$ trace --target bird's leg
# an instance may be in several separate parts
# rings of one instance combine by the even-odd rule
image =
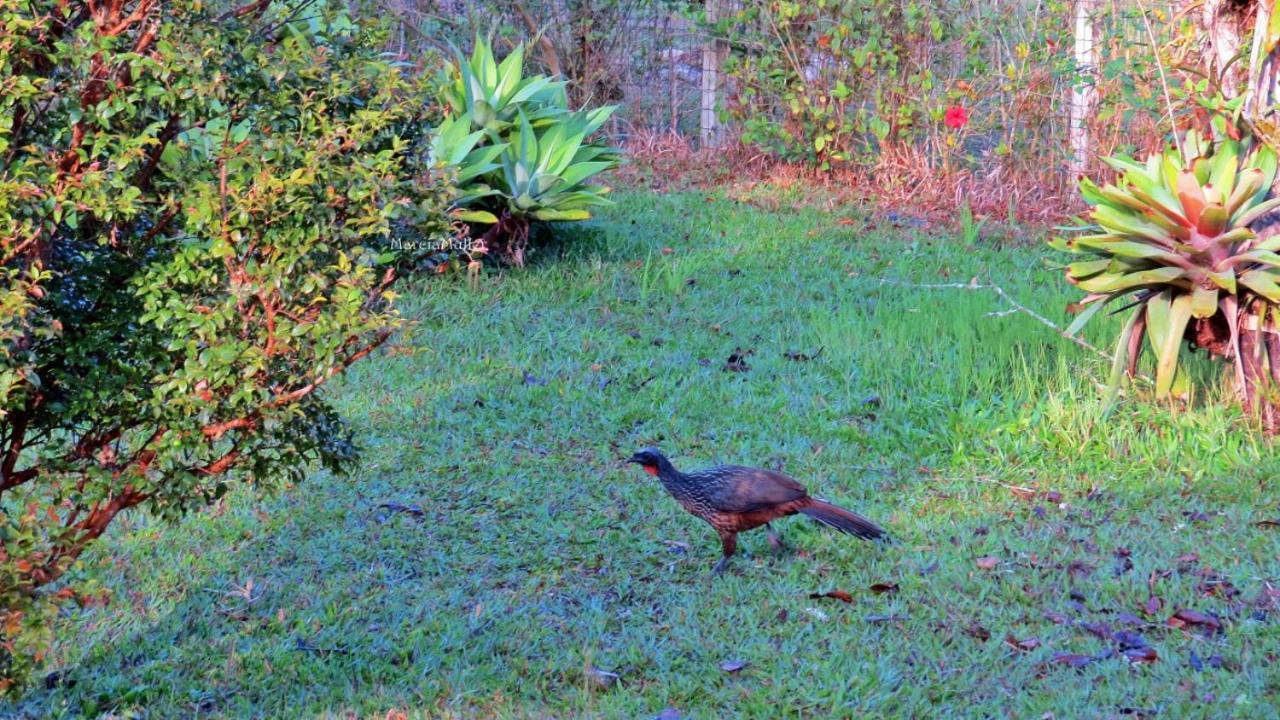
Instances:
[[[787,547],[780,534],[775,531],[769,523],[766,523],[767,536],[770,544],[776,551],[784,551]]]
[[[736,533],[725,531],[718,531],[722,542],[723,557],[713,568],[713,573],[718,574],[724,571],[730,559],[736,551],[737,537]]]

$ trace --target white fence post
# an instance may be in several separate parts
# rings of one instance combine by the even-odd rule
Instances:
[[[1091,147],[1088,122],[1096,102],[1096,89],[1094,84],[1097,64],[1093,17],[1097,0],[1074,0],[1074,47],[1075,69],[1069,112],[1070,173],[1073,178],[1083,174],[1089,163]]]
[[[724,42],[713,35],[708,35],[703,46],[701,82],[700,140],[702,148],[715,148],[721,146],[723,139],[723,129],[717,118],[716,109],[720,83],[720,66],[726,47]],[[707,24],[711,25],[720,19],[719,11],[722,0],[706,0],[705,8]]]

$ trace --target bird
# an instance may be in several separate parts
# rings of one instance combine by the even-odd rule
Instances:
[[[780,548],[783,543],[770,524],[775,519],[799,513],[836,530],[868,540],[888,539],[887,532],[867,518],[822,500],[812,497],[799,482],[780,472],[734,465],[722,465],[691,473],[680,472],[657,448],[647,447],[634,453],[626,462],[638,464],[645,472],[658,478],[666,490],[689,513],[709,523],[720,536],[723,555],[713,568],[713,573],[722,573],[736,550],[738,533],[766,526],[771,544]]]

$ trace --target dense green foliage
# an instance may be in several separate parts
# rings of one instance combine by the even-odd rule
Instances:
[[[623,192],[590,223],[572,224],[535,272],[504,273],[472,290],[460,277],[404,290],[403,312],[425,318],[419,332],[399,336],[383,361],[355,366],[333,388],[334,406],[356,427],[365,462],[346,480],[319,477],[263,504],[240,488],[219,508],[172,527],[140,522],[94,549],[95,573],[132,600],[67,615],[52,662],[61,679],[16,710],[33,718],[126,717],[470,720],[484,718],[653,719],[669,707],[686,720],[837,718],[1263,718],[1279,714],[1279,536],[1275,484],[1280,458],[1214,386],[1192,414],[1139,394],[1103,423],[1096,380],[1108,363],[968,282],[992,278],[1019,302],[1057,321],[1075,292],[1032,244],[1011,247],[987,235],[969,243],[939,227],[920,235],[855,212],[803,207],[812,188],[759,196],[786,206],[773,212],[708,191],[666,194]],[[645,444],[659,444],[682,468],[736,461],[783,468],[814,492],[884,522],[897,544],[870,546],[797,517],[776,523],[791,550],[772,550],[760,530],[741,536],[741,557],[723,577],[710,578],[718,538],[625,458]],[[1101,315],[1083,332],[1091,343],[1114,337],[1122,318]],[[1217,617],[1218,628],[1167,623],[1182,608]],[[1218,369],[1198,354],[1185,361],[1197,379]],[[723,369],[727,356],[750,350],[742,373]],[[852,604],[809,593],[850,592]]]
[[[944,33],[955,30],[944,23],[945,2],[903,3],[890,0],[872,0],[868,2],[826,2],[815,8],[806,2],[747,2],[740,14],[724,24],[732,39],[748,50],[733,56],[730,72],[740,83],[735,116],[743,122],[743,139],[793,159],[849,160],[874,151],[882,144],[920,135],[921,125],[941,118],[934,68],[912,48],[943,40]]]
[[[482,226],[484,246],[515,265],[523,264],[530,223],[589,219],[589,209],[607,203],[608,188],[588,181],[618,163],[618,150],[607,145],[586,140],[609,118],[615,108],[607,106],[591,110],[570,111],[563,82],[536,75],[524,76],[524,46],[518,46],[499,64],[489,43],[478,36],[470,59],[459,54],[440,90],[447,117],[435,131],[431,151],[437,164],[457,169],[459,218]]]
[[[716,25],[730,48],[726,70],[732,79],[724,109],[741,128],[743,141],[787,159],[831,166],[846,163],[866,165],[920,152],[932,166],[955,165],[1018,168],[1040,174],[1061,167],[1066,156],[1066,109],[1073,86],[1086,84],[1100,90],[1092,132],[1096,146],[1130,148],[1152,129],[1165,109],[1155,73],[1133,73],[1132,67],[1153,67],[1162,49],[1151,45],[1146,29],[1151,22],[1161,43],[1181,32],[1159,2],[1100,5],[1095,21],[1099,67],[1077,69],[1072,54],[1072,2],[992,2],[985,0],[814,0],[746,0]],[[968,111],[965,123],[946,123],[946,111],[954,106]],[[1176,93],[1182,76],[1170,79]]]
[[[1105,160],[1120,173],[1117,183],[1100,187],[1086,178],[1079,184],[1094,224],[1081,228],[1088,233],[1054,243],[1056,247],[1088,256],[1067,266],[1067,279],[1087,293],[1074,327],[1078,328],[1111,301],[1136,294],[1133,311],[1117,342],[1111,382],[1116,385],[1125,369],[1133,377],[1146,338],[1156,358],[1155,390],[1158,397],[1187,395],[1187,375],[1178,369],[1185,341],[1234,362],[1239,393],[1252,406],[1272,374],[1280,380],[1280,344],[1274,341],[1280,290],[1280,235],[1261,239],[1249,226],[1280,203],[1280,199],[1266,200],[1277,172],[1277,154],[1266,145],[1252,151],[1227,138],[1213,144],[1192,131],[1179,146],[1148,157],[1144,164],[1122,156]],[[1275,429],[1275,417],[1267,421]]]
[[[425,127],[433,123],[418,89],[381,52],[383,35],[351,20],[341,3],[256,1],[233,9],[187,0],[112,3],[0,0],[0,388],[0,692],[20,683],[48,641],[48,622],[57,600],[98,601],[93,587],[58,581],[118,514],[136,506],[168,519],[222,497],[233,480],[245,479],[265,488],[288,476],[298,480],[312,460],[337,468],[353,457],[349,434],[317,391],[326,381],[382,344],[401,323],[389,288],[396,275],[389,236],[434,238],[448,231],[444,213],[449,191],[425,174]]]

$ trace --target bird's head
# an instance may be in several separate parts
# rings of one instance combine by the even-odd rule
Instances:
[[[639,464],[643,470],[651,475],[658,476],[662,467],[671,465],[657,448],[648,447],[637,451],[628,460],[628,462]]]

